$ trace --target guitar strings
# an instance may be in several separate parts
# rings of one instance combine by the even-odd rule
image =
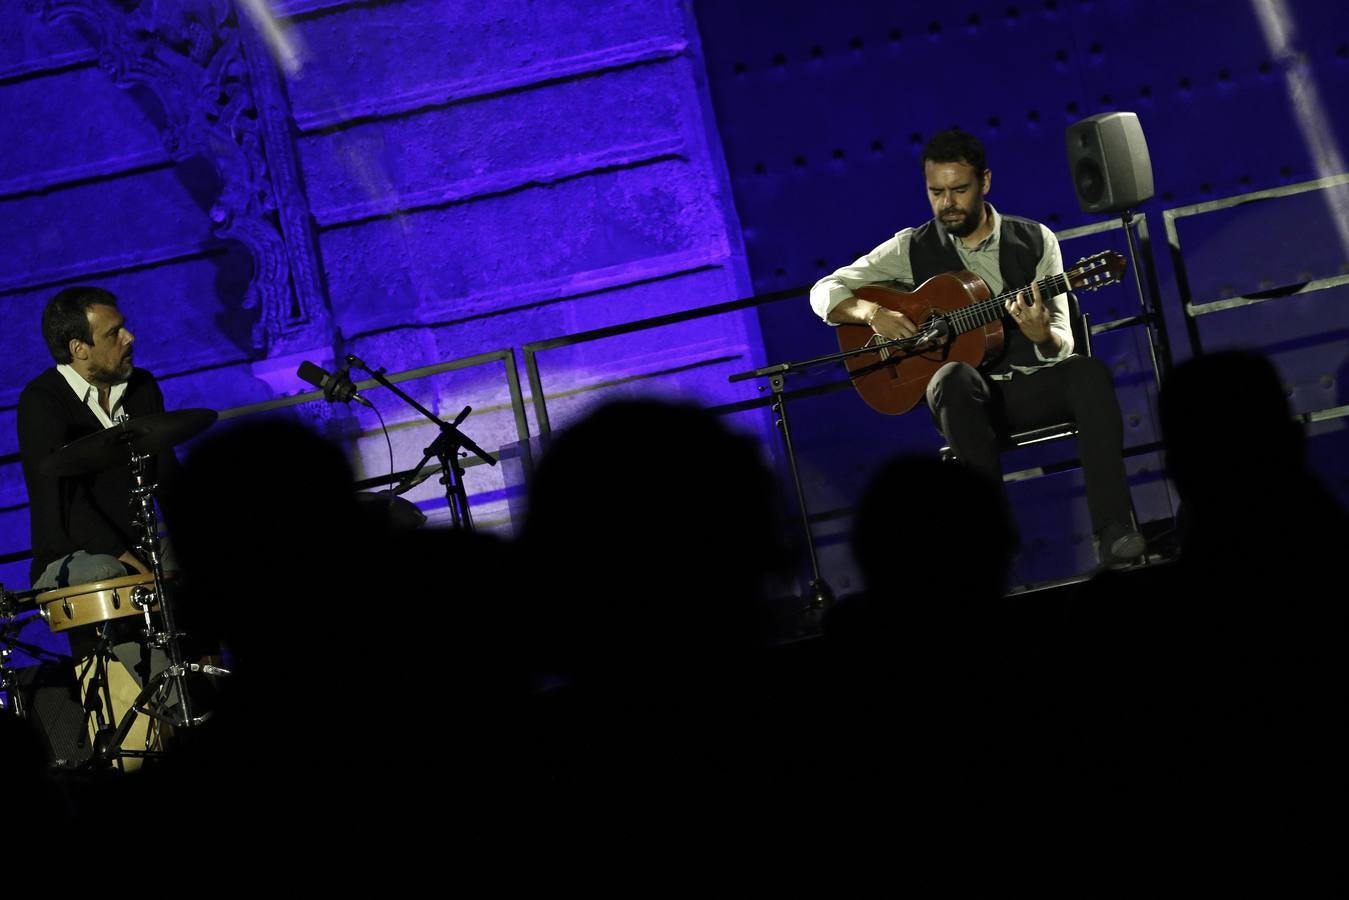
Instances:
[[[981,303],[958,310],[951,317],[962,324],[957,330],[961,332],[992,322],[1004,313],[1006,301],[1029,289],[1025,287],[1006,292]],[[1054,296],[1069,289],[1069,282],[1066,273],[1058,275],[1049,276],[1038,283],[1041,288],[1042,295],[1048,292],[1049,296]]]
[[[1029,289],[1029,286],[1005,292],[986,301],[959,309],[949,314],[949,318],[957,335],[992,322],[1003,314],[1007,300]],[[1055,296],[1071,289],[1070,273],[1066,272],[1050,276],[1038,282],[1042,295]],[[1101,266],[1094,259],[1091,264],[1074,270],[1079,278],[1083,278],[1082,287],[1089,287],[1094,278],[1090,275]]]

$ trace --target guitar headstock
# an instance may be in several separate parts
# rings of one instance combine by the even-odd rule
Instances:
[[[1124,256],[1114,251],[1103,251],[1088,257],[1081,259],[1076,266],[1064,274],[1073,289],[1093,291],[1102,286],[1119,282],[1127,266],[1127,262]]]

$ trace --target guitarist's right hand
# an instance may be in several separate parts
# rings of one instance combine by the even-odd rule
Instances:
[[[875,333],[888,340],[894,340],[911,337],[919,331],[913,321],[899,311],[891,310],[879,304],[875,304],[875,309],[867,313],[865,322]]]

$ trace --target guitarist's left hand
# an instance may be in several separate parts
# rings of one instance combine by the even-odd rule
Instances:
[[[1051,338],[1049,312],[1043,301],[1038,284],[1031,284],[1032,300],[1026,303],[1026,292],[1022,291],[1006,303],[1006,309],[1029,340],[1036,344],[1043,344]]]

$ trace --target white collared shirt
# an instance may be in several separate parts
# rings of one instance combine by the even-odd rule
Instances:
[[[105,428],[109,428],[129,418],[128,414],[122,407],[122,402],[127,386],[126,380],[111,387],[109,395],[109,404],[112,411],[111,417],[103,408],[99,402],[98,388],[88,382],[70,365],[58,364],[57,369],[66,380],[76,395],[86,405],[93,411]]]

